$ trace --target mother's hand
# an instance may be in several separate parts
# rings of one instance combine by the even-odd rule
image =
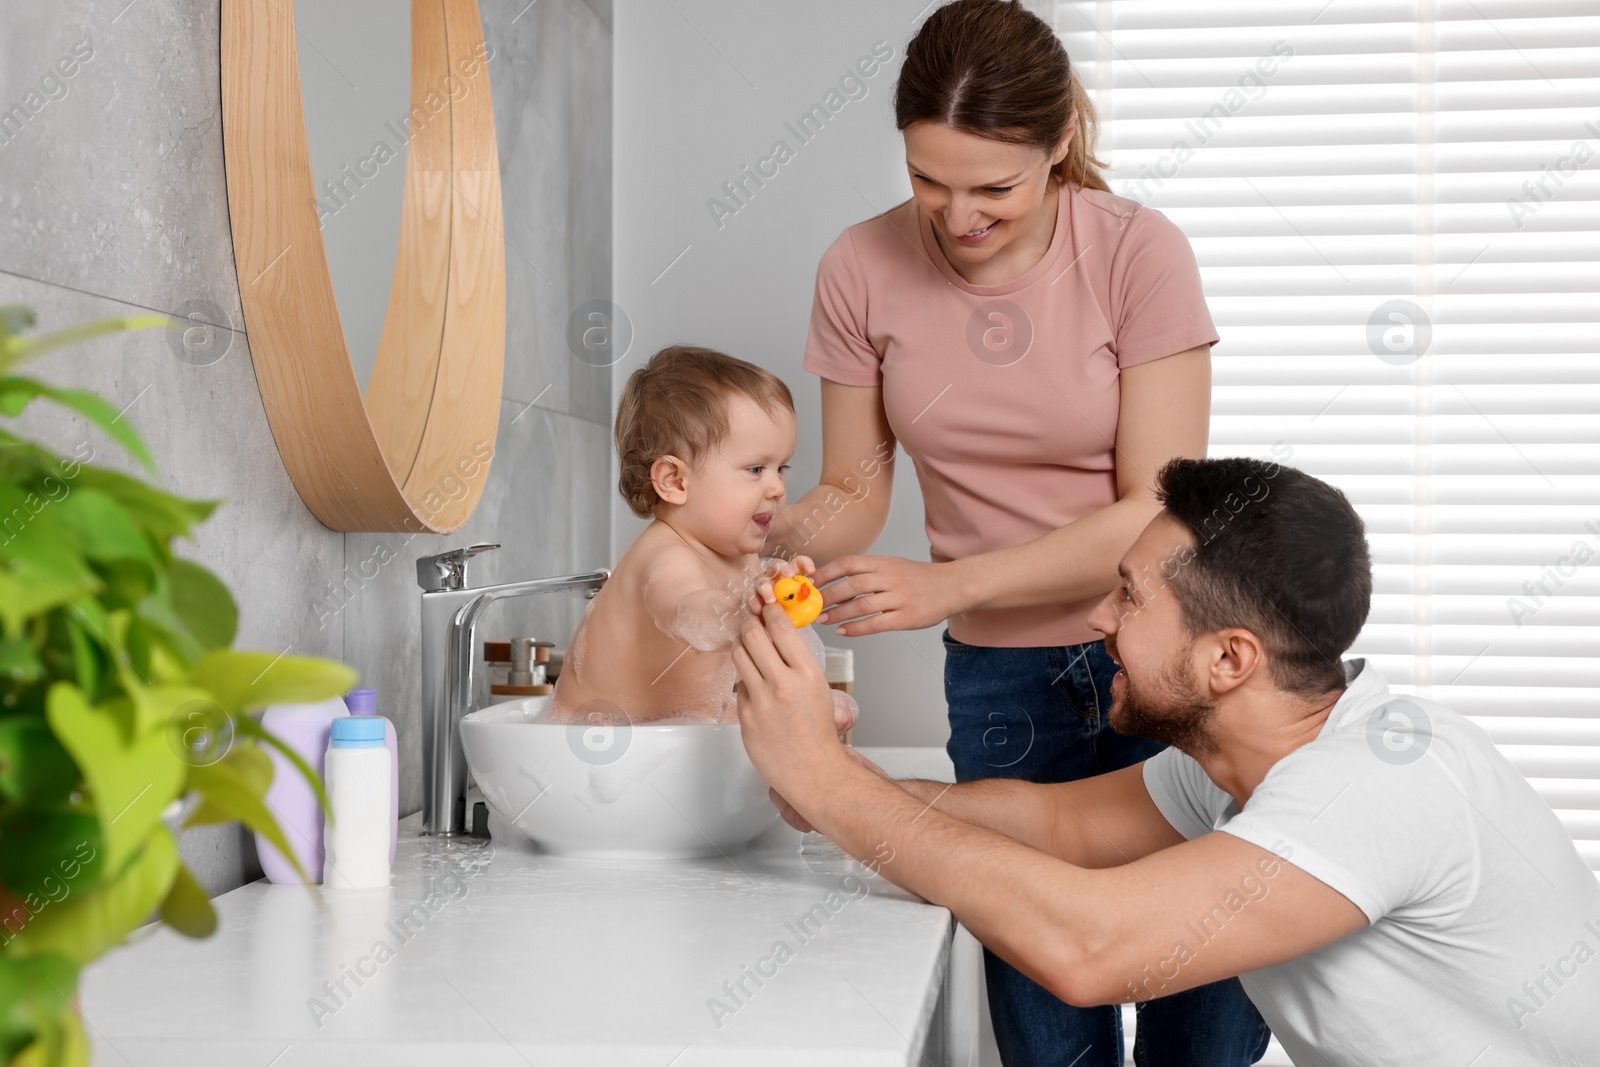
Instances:
[[[825,610],[817,622],[837,626],[836,632],[844,636],[860,636],[892,630],[916,630],[933,626],[964,610],[950,563],[919,562],[893,556],[873,555],[855,555],[838,557],[816,571],[812,579],[823,593]]]

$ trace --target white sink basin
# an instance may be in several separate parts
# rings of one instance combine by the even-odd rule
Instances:
[[[461,731],[466,758],[490,811],[490,832],[494,839],[531,842],[546,852],[580,856],[684,858],[733,853],[769,829],[779,818],[764,781],[746,756],[738,724],[619,725],[563,724],[536,721],[548,695],[488,706],[463,717]]]

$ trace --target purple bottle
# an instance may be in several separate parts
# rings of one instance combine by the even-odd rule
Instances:
[[[393,723],[385,717],[377,715],[376,708],[375,690],[371,688],[358,688],[348,692],[344,699],[352,716],[373,716],[383,720],[385,742],[390,754],[391,780],[389,814],[390,839],[389,858],[391,869],[395,858],[398,830],[398,757],[396,732]]]
[[[272,746],[264,746],[273,765],[273,778],[265,796],[269,811],[279,823],[290,847],[313,883],[322,882],[324,862],[324,816],[313,789],[297,768]],[[298,753],[319,776],[323,776],[332,721],[350,714],[344,702],[336,697],[316,702],[272,705],[265,709],[260,724]],[[265,876],[275,884],[303,884],[289,859],[258,832],[254,839]]]

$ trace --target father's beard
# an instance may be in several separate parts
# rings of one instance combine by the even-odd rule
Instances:
[[[1190,656],[1192,642],[1163,666],[1155,685],[1148,690],[1124,670],[1122,692],[1114,698],[1109,717],[1110,724],[1117,732],[1147,738],[1169,745],[1195,757],[1208,753],[1215,747],[1208,730],[1217,705],[1204,697],[1194,679]]]

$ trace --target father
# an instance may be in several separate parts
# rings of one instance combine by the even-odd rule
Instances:
[[[1172,460],[1159,474],[1160,511],[1118,564],[1121,581],[1089,619],[1122,669],[1114,683],[1113,727],[1171,745],[1141,765],[1058,785],[992,778],[956,785],[894,780],[836,740],[828,686],[785,614],[771,603],[746,622],[734,658],[741,677],[739,710],[745,744],[792,825],[820,830],[857,858],[892,855],[879,869],[892,881],[951,911],[986,946],[1069,1004],[1084,1006],[1149,999],[1235,975],[1294,1061],[1344,1066],[1600,1063],[1600,887],[1553,813],[1478,727],[1441,704],[1396,694],[1365,659],[1341,660],[1368,616],[1372,572],[1362,523],[1340,491],[1295,469],[1248,459]]]

